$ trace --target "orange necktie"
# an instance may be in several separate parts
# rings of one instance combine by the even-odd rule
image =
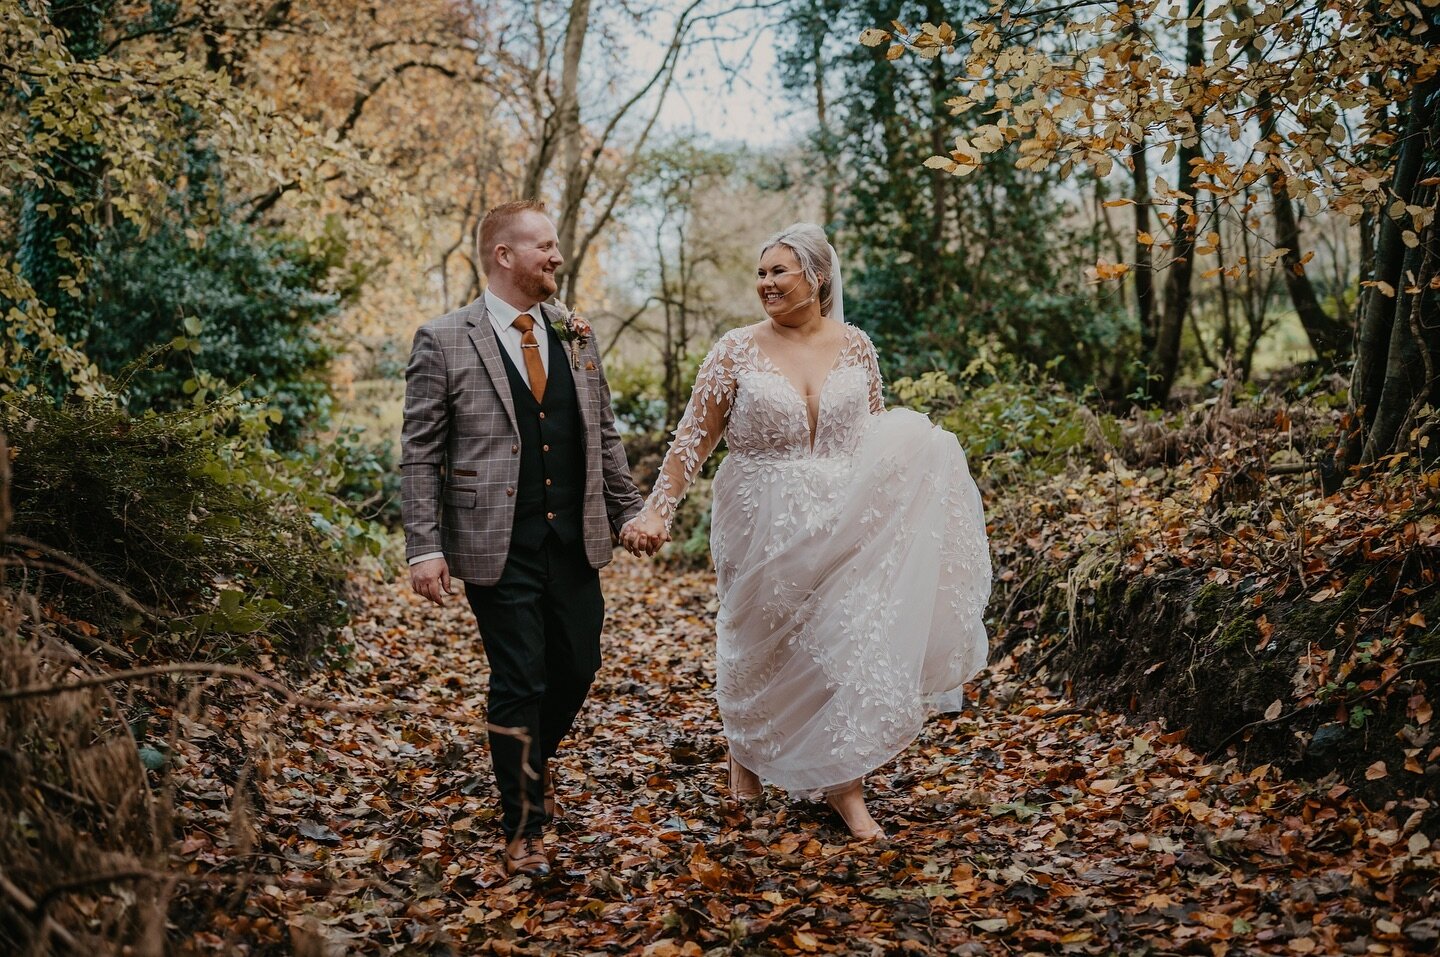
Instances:
[[[531,391],[537,402],[542,402],[546,384],[546,373],[539,351],[539,344],[534,333],[535,320],[529,313],[521,313],[515,319],[513,325],[522,332],[522,349]]]

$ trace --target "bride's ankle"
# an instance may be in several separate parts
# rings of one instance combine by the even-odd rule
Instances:
[[[762,784],[757,773],[741,764],[731,753],[727,758],[728,784],[733,795],[746,799],[752,799],[758,797],[762,791]]]

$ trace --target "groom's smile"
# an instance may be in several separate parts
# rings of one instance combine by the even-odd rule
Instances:
[[[558,290],[556,273],[565,261],[559,250],[558,237],[554,226],[549,218],[539,213],[529,212],[516,218],[507,231],[503,247],[504,255],[500,262],[508,269],[510,281],[516,289],[534,302],[543,301],[555,295]],[[517,307],[528,304],[514,303]]]

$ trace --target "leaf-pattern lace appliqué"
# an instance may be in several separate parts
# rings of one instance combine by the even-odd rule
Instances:
[[[731,751],[766,780],[809,797],[878,768],[912,741],[932,705],[958,708],[962,683],[984,663],[986,642],[981,616],[989,590],[990,566],[979,499],[957,441],[914,412],[884,410],[878,363],[869,339],[854,327],[822,386],[812,441],[806,400],[759,347],[750,328],[723,335],[702,363],[692,396],[647,505],[668,523],[692,479],[723,436],[729,451],[712,484],[711,545],[719,592],[716,694]]]

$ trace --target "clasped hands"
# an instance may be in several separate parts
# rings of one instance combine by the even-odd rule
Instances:
[[[644,509],[641,513],[623,526],[619,534],[620,543],[632,554],[638,556],[653,556],[665,542],[671,539],[662,519],[649,509]]]
[[[653,556],[664,543],[671,539],[662,519],[650,511],[645,511],[625,525],[620,532],[620,543],[635,556]],[[411,584],[414,591],[438,605],[443,604],[445,596],[452,594],[452,584],[447,561],[442,557],[419,562],[410,566]]]

